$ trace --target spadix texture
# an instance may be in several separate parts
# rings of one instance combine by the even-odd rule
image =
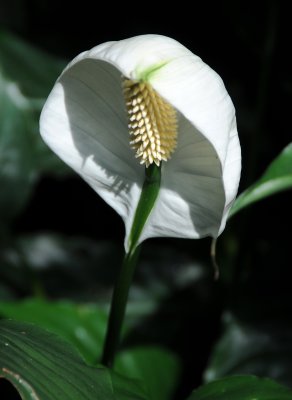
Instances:
[[[138,83],[145,82],[151,88],[176,111],[177,135],[170,159],[161,163],[161,185],[157,200],[141,234],[139,242],[151,237],[165,236],[186,238],[217,237],[224,228],[228,212],[236,195],[240,176],[241,158],[234,107],[220,77],[197,56],[173,39],[157,35],[145,35],[119,41],[104,43],[76,57],[67,67],[57,81],[43,109],[40,122],[41,134],[49,146],[68,164],[110,205],[120,214],[124,221],[126,229],[125,247],[128,251],[128,240],[135,212],[140,196],[145,174],[145,165],[140,165],[141,157],[137,159],[133,148],[137,150],[133,142],[133,128],[129,122],[124,87],[127,80]]]
[[[167,102],[153,89],[149,83],[143,81],[139,82],[132,81],[128,79],[124,81],[124,92],[129,118],[130,135],[134,137],[130,142],[131,146],[136,152],[136,158],[140,158],[140,163],[145,164],[147,168],[154,162],[158,167],[162,160],[167,161],[175,149],[177,142],[177,125],[176,110]]]

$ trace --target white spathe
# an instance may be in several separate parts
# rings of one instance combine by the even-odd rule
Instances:
[[[122,90],[122,76],[134,80],[147,79],[154,89],[178,111],[178,145],[171,159],[162,163],[161,186],[157,200],[140,237],[139,244],[147,238],[162,236],[188,238],[197,238],[208,236],[217,237],[224,229],[229,210],[237,193],[241,168],[241,152],[237,131],[234,107],[220,77],[197,56],[173,39],[158,35],[143,35],[124,40],[102,44],[76,57],[61,74],[44,106],[40,121],[40,130],[43,138],[56,154],[70,166],[110,205],[123,217],[126,229],[125,247],[128,251],[128,240],[137,204],[139,200],[144,179],[144,167],[139,164],[134,152],[130,147],[126,108]]]

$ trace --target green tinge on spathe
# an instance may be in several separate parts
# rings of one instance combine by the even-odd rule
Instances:
[[[145,168],[145,178],[141,194],[136,210],[134,217],[132,226],[129,238],[129,253],[135,250],[140,236],[142,231],[149,216],[153,208],[159,192],[160,187],[161,175],[161,166],[158,167],[157,165],[153,163],[147,168]]]
[[[146,82],[149,81],[150,77],[168,63],[168,61],[164,61],[153,65],[150,65],[152,66],[145,69],[145,67],[143,70],[139,71],[139,67],[136,72],[139,80]]]

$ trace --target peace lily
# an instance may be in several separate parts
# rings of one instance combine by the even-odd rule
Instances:
[[[149,237],[166,236],[188,238],[198,238],[210,235],[216,237],[223,231],[228,213],[237,192],[241,166],[240,147],[237,132],[234,107],[220,77],[199,58],[173,39],[157,35],[144,35],[116,42],[105,43],[79,55],[69,64],[58,79],[42,111],[40,123],[41,134],[49,146],[68,164],[110,205],[120,214],[124,221],[126,230],[125,243],[126,255],[114,290],[107,334],[102,360],[103,364],[111,367],[117,347],[129,290],[141,242]]]
[[[165,236],[185,238],[217,237],[224,229],[228,212],[237,193],[241,166],[240,146],[237,131],[234,107],[220,77],[197,56],[173,39],[158,35],[143,35],[128,39],[101,44],[77,56],[66,68],[58,79],[42,111],[40,125],[42,137],[58,156],[74,169],[124,220],[126,230],[125,249],[129,249],[129,237],[145,176],[145,167],[156,164],[161,166],[161,179],[158,197],[141,233],[138,244],[148,238]]]

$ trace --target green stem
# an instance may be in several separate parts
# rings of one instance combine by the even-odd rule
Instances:
[[[151,164],[148,168],[145,168],[145,178],[141,194],[136,210],[131,230],[129,237],[129,248],[132,249],[137,245],[139,239],[146,222],[152,210],[159,192],[161,177],[161,167],[157,167],[155,164]]]
[[[113,366],[115,354],[119,345],[121,331],[127,303],[129,291],[140,251],[141,246],[138,245],[139,238],[147,220],[152,210],[158,195],[160,186],[161,168],[153,164],[145,169],[145,179],[138,204],[135,213],[131,230],[129,237],[129,250],[125,255],[122,266],[117,278],[112,299],[109,319],[101,363],[109,368]]]
[[[129,290],[133,277],[137,261],[140,251],[140,245],[132,252],[126,253],[122,265],[121,269],[117,278],[113,294],[110,314],[106,339],[103,352],[102,361],[101,359],[102,364],[108,367],[112,367],[116,351],[118,347],[120,338],[120,334],[125,313]]]

